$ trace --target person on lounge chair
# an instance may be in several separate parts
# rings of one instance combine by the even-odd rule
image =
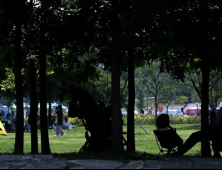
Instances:
[[[169,115],[167,114],[160,114],[157,119],[156,123],[157,131],[167,132],[164,134],[167,134],[165,139],[163,140],[166,140],[162,143],[166,142],[167,144],[167,150],[168,148],[167,154],[170,154],[173,148],[178,147],[178,151],[179,153],[183,145],[183,141],[181,137],[177,134],[175,129],[170,126]]]

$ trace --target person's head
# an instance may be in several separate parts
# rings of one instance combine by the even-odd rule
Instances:
[[[159,128],[165,128],[169,126],[169,115],[167,114],[160,114],[157,119],[156,123],[156,127]]]
[[[55,110],[58,110],[58,106],[57,107],[56,105]]]
[[[65,116],[65,122],[69,121],[68,120],[67,116],[66,118]]]
[[[58,105],[58,109],[62,109],[62,105]]]

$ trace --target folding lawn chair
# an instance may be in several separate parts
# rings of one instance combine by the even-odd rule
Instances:
[[[177,152],[178,148],[178,146],[175,146],[175,143],[173,143],[171,138],[169,137],[170,135],[168,134],[173,132],[169,130],[167,131],[165,131],[153,130],[154,135],[157,142],[158,147],[160,151],[158,155],[160,155],[162,152],[163,156],[165,154],[175,154]],[[177,130],[175,129],[174,129],[175,131]]]

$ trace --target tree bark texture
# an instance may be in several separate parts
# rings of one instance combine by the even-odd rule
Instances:
[[[202,95],[201,106],[201,130],[202,134],[201,147],[201,155],[204,156],[211,156],[210,148],[209,137],[209,101],[209,68],[204,65],[203,64],[202,73],[202,86],[201,91]]]
[[[40,35],[40,56],[39,54],[40,62],[40,119],[41,137],[41,150],[42,154],[51,154],[49,142],[48,131],[47,112],[47,101],[46,82],[46,52],[44,47],[46,42],[45,41],[45,17],[43,13],[42,17]]]
[[[135,139],[134,116],[135,98],[135,87],[134,70],[134,59],[135,61],[134,55],[132,50],[128,50],[129,54],[128,59],[128,88],[129,94],[128,101],[127,118],[127,152],[135,152]]]
[[[37,120],[38,104],[37,95],[38,97],[37,90],[37,85],[36,87],[37,81],[37,77],[36,73],[35,64],[33,61],[30,61],[30,112],[29,117],[31,129],[31,153],[33,154],[37,154],[38,152],[38,141],[37,124]]]
[[[18,8],[16,12],[15,11],[16,16],[15,35],[15,44],[14,67],[13,69],[15,77],[15,81],[16,99],[16,103],[17,107],[16,112],[16,127],[15,142],[14,153],[17,154],[23,154],[24,144],[24,122],[23,103],[23,97],[22,78],[21,74],[22,62],[21,42],[21,19],[20,10],[22,5],[22,1],[18,1]]]
[[[121,110],[120,91],[120,73],[119,48],[118,19],[118,0],[112,0],[111,3],[111,27],[112,47],[111,46],[112,54],[112,94],[111,96],[112,102],[112,149],[115,151],[124,151],[123,143],[122,138],[122,119]]]

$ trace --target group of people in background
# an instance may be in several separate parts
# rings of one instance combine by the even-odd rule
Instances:
[[[6,131],[9,132],[15,132],[16,127],[15,123],[16,125],[15,116],[16,118],[15,113],[14,111],[11,107],[8,112],[7,111],[7,115],[4,110],[3,108],[0,112],[0,120],[3,124]]]
[[[148,115],[152,115],[152,110],[149,108],[148,107],[147,113]],[[144,115],[145,112],[142,107],[140,110],[140,115]]]
[[[13,118],[14,116],[15,118],[15,113],[13,109],[11,109],[13,108],[9,109],[8,113],[6,114],[3,108],[0,112],[0,117],[5,117],[9,119]]]
[[[56,131],[56,135],[54,136],[59,137],[59,136],[63,137],[67,136],[63,129],[71,129],[72,127],[71,123],[69,122],[67,117],[65,117],[65,121],[63,121],[64,117],[63,108],[62,110],[62,105],[59,105],[55,107],[55,111],[54,112],[55,116],[50,123],[50,129],[55,129]],[[16,127],[15,118],[15,113],[13,109],[11,108],[7,114],[5,116],[5,111],[2,109],[0,112],[0,119],[2,123],[4,123],[5,128],[7,132],[15,132]],[[24,131],[28,131],[26,127],[28,124],[29,123],[25,124],[24,122]],[[30,127],[29,130],[30,132]]]

